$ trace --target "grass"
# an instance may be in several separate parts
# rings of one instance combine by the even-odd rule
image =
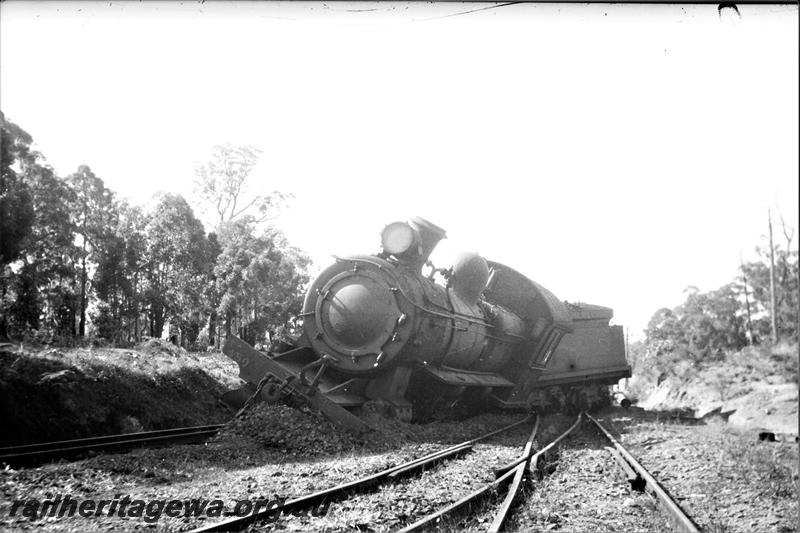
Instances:
[[[797,499],[800,494],[800,477],[798,473],[798,456],[795,445],[786,443],[755,443],[739,438],[731,441],[730,447],[726,451],[728,461],[732,463],[740,477],[748,479],[751,484],[755,485],[760,493],[770,498],[777,499]]]
[[[720,424],[702,428],[710,442],[714,442],[718,450],[717,469],[720,476],[707,487],[711,494],[723,492],[732,488],[747,501],[749,520],[767,513],[776,513],[771,519],[775,523],[796,520],[798,512],[798,498],[800,498],[800,474],[798,464],[798,446],[793,442],[761,442],[755,439],[753,433],[740,433]],[[735,530],[741,530],[743,523],[722,517],[719,509],[713,514],[720,516],[707,524],[706,530],[718,533],[725,533]]]

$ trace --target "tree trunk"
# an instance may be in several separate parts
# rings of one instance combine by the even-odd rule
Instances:
[[[134,313],[134,342],[140,342],[140,331],[139,326],[140,314],[140,310],[138,292],[138,272],[135,272],[133,277],[132,296],[132,305]]]
[[[224,325],[226,338],[231,336],[231,333],[233,325],[232,323],[233,321],[233,315],[230,311],[226,315],[225,323]]]
[[[0,317],[0,342],[8,342],[7,315],[5,306],[3,306],[2,313]],[[3,272],[0,276],[2,276],[2,299],[1,301],[5,301],[6,297],[7,289],[7,281],[6,277]]]
[[[209,318],[208,329],[208,342],[209,346],[214,346],[216,339],[217,319],[217,315],[216,311],[212,311]]]
[[[86,262],[85,245],[84,248],[84,254],[82,260],[81,285],[80,312],[79,334],[80,338],[85,336],[86,312],[86,289],[87,281]]]
[[[740,253],[740,269],[742,274],[744,289],[746,308],[747,317],[746,328],[746,334],[748,345],[752,345],[754,340],[753,338],[752,329],[751,310],[748,291],[747,280],[745,272],[742,258]]]
[[[772,344],[777,344],[779,337],[777,326],[777,310],[775,284],[775,261],[774,256],[773,233],[771,219],[771,214],[768,210],[768,216],[770,260],[769,277],[770,275],[770,291],[771,313]]]
[[[162,337],[166,316],[165,318],[163,310],[160,306],[154,315],[153,337],[160,338]]]

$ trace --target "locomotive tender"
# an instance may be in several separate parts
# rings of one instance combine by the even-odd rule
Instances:
[[[543,287],[509,267],[470,253],[461,255],[450,269],[434,269],[428,258],[446,231],[420,217],[406,222],[395,222],[385,227],[381,234],[382,251],[378,254],[343,257],[322,272],[309,287],[303,307],[303,334],[291,351],[263,355],[233,337],[222,350],[239,363],[241,376],[253,387],[260,383],[263,396],[271,400],[288,391],[303,395],[334,420],[346,418],[344,425],[357,426],[340,408],[356,408],[368,403],[383,413],[404,420],[429,418],[452,409],[478,410],[490,403],[503,408],[521,408],[574,405],[588,406],[606,399],[605,386],[631,375],[625,357],[621,326],[608,326],[612,313],[607,307],[565,304]]]

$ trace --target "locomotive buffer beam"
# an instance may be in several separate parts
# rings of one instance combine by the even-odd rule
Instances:
[[[369,426],[356,416],[334,402],[310,383],[304,381],[298,375],[276,361],[256,350],[248,344],[235,336],[230,336],[227,340],[222,351],[229,357],[238,363],[240,370],[239,376],[248,383],[259,383],[264,376],[270,374],[282,382],[287,390],[301,397],[312,407],[319,411],[338,427],[357,433],[362,433],[370,430]]]

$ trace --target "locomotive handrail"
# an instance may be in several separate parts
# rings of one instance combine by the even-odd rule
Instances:
[[[495,328],[493,324],[480,320],[476,320],[475,316],[448,309],[431,302],[430,303],[447,311],[450,315],[429,309],[416,303],[405,292],[402,288],[397,278],[394,273],[385,269],[379,264],[363,258],[343,258],[334,255],[333,257],[338,261],[345,262],[345,261],[362,262],[374,266],[389,275],[395,283],[397,291],[413,306],[424,312],[447,319],[452,319],[454,315],[467,319],[471,324],[478,324],[490,328]]]

